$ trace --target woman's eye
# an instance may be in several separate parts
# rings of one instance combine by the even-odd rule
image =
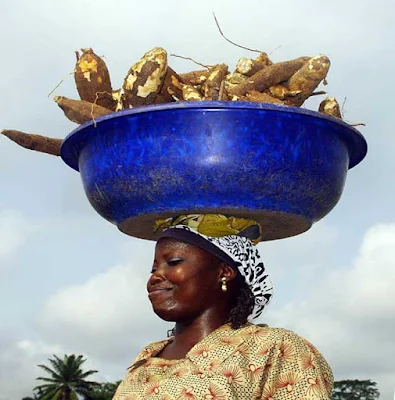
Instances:
[[[183,259],[178,258],[176,259],[172,259],[167,262],[168,265],[171,266],[175,266],[183,262]]]

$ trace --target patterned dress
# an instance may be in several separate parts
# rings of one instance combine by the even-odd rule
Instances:
[[[325,360],[314,346],[294,333],[284,329],[250,324],[234,331],[228,324],[217,329],[197,344],[189,351],[183,360],[171,360],[155,357],[172,339],[154,343],[144,348],[128,371],[127,375],[116,391],[113,400],[192,400],[196,399],[211,400],[253,399],[268,400],[330,400],[333,378],[331,370]]]

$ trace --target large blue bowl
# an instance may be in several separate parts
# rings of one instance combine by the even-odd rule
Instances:
[[[63,160],[71,167],[80,172],[86,195],[96,211],[107,220],[117,225],[122,232],[141,238],[156,239],[152,229],[154,220],[187,213],[220,213],[228,215],[251,217],[262,224],[265,241],[301,234],[332,210],[342,195],[348,169],[359,163],[366,156],[367,148],[365,140],[358,131],[342,121],[319,113],[297,108],[267,104],[222,102],[185,102],[144,107],[111,114],[85,124],[73,131],[63,142],[61,152]]]

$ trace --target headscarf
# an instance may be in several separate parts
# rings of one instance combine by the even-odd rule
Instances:
[[[179,215],[181,216],[156,221],[154,228],[155,232],[179,225],[184,225],[189,227],[206,236],[219,237],[230,235],[234,235],[246,237],[252,241],[255,244],[259,243],[262,237],[260,224],[253,220],[238,217],[226,216],[219,214],[190,214],[188,215]]]
[[[167,226],[158,238],[169,237],[184,241],[205,250],[214,255],[229,265],[237,269],[251,290],[255,300],[255,304],[251,318],[256,318],[260,316],[264,308],[268,303],[272,295],[273,289],[270,279],[263,263],[258,249],[248,237],[231,234],[217,237],[206,235],[200,232],[194,227],[188,226],[188,224],[179,224],[180,220],[175,218],[167,220]],[[185,222],[188,216],[183,216],[182,220]],[[165,222],[161,221],[162,230]],[[194,214],[193,218],[198,217]],[[250,227],[255,224],[249,224]],[[173,223],[169,223],[172,219]]]

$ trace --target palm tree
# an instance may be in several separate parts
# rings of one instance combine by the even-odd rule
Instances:
[[[48,359],[52,367],[51,369],[45,365],[37,365],[51,376],[49,377],[38,377],[37,379],[48,383],[37,386],[34,390],[38,390],[41,395],[39,398],[42,400],[77,400],[77,394],[86,395],[90,393],[92,387],[98,383],[90,381],[84,380],[89,376],[97,372],[96,370],[91,370],[84,372],[81,367],[86,360],[81,354],[77,356],[73,354],[69,356],[66,354],[62,360],[54,354],[52,359]]]

